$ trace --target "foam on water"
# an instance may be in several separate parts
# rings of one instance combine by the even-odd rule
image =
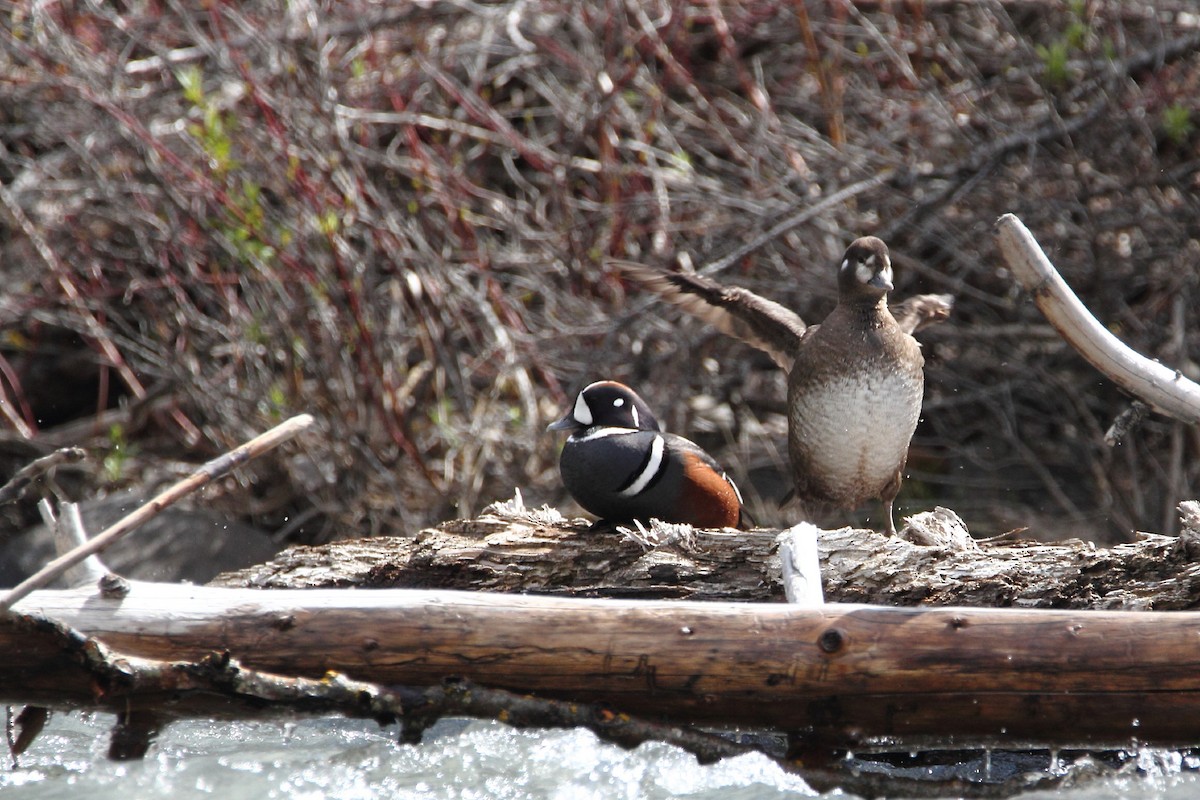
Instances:
[[[55,714],[35,744],[12,765],[0,770],[0,792],[6,800],[46,800],[85,797],[106,800],[219,797],[230,800],[316,800],[320,799],[459,800],[765,800],[819,796],[798,777],[787,773],[764,755],[747,755],[703,766],[681,749],[650,742],[630,752],[602,742],[586,730],[520,731],[494,722],[451,720],[437,724],[418,747],[396,744],[396,728],[381,729],[367,721],[335,718],[280,722],[240,722],[186,721],[167,726],[143,761],[116,763],[105,759],[111,715]],[[1023,795],[1022,800],[1180,800],[1200,796],[1200,775],[1180,771],[1167,751],[1147,751],[1138,772],[1067,789]],[[837,792],[826,797],[849,798]]]
[[[290,800],[392,798],[399,800],[524,800],[528,799],[613,800],[652,798],[721,798],[727,800],[816,796],[800,778],[786,773],[764,756],[750,755],[702,766],[680,749],[652,742],[629,752],[604,743],[587,730],[519,731],[494,722],[445,720],[429,732],[419,747],[396,744],[396,728],[381,729],[368,721],[329,718],[286,723],[187,721],[168,725],[142,762],[114,763],[105,758],[111,715],[56,714],[31,749],[19,758],[17,769],[0,770],[0,789],[5,799],[93,798],[103,800],[162,797],[283,798]]]

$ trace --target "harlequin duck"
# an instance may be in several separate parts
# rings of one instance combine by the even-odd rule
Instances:
[[[891,259],[885,243],[874,236],[856,239],[846,251],[838,270],[839,304],[820,325],[807,326],[799,316],[776,303],[737,287],[726,287],[702,276],[657,270],[626,262],[612,262],[617,268],[667,300],[765,352],[788,373],[789,454],[793,472],[794,495],[804,501],[829,503],[850,509],[873,497],[884,502],[886,532],[895,533],[893,509],[922,402],[924,358],[912,332],[948,317],[953,299],[946,295],[920,295],[898,306],[894,315],[887,306],[887,295],[893,288]]]
[[[710,455],[685,437],[663,432],[651,410],[631,388],[615,381],[598,381],[581,390],[571,410],[561,419],[551,424],[548,429],[572,431],[560,455],[560,474],[569,493],[584,509],[608,522],[654,519],[706,528],[743,527],[745,522],[739,490]]]

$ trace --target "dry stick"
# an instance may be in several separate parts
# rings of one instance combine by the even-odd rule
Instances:
[[[1200,425],[1200,386],[1184,377],[1181,373],[1128,348],[1093,317],[1055,269],[1031,233],[1014,214],[1005,214],[995,223],[998,248],[1023,288],[1033,296],[1035,302],[1046,318],[1085,359],[1126,391],[1141,399],[1158,412],[1193,425]]]
[[[80,447],[65,447],[39,458],[22,468],[5,484],[0,489],[0,505],[20,499],[35,482],[51,473],[60,465],[81,462],[86,456],[86,452]]]
[[[7,612],[17,601],[46,584],[82,560],[101,551],[129,532],[179,500],[213,480],[223,476],[237,467],[287,441],[311,425],[314,421],[311,415],[301,414],[286,421],[240,446],[202,465],[186,478],[174,484],[84,544],[53,560],[39,571],[9,591],[0,601],[0,614]]]
[[[96,343],[102,354],[121,377],[123,381],[136,398],[141,399],[146,396],[147,390],[127,363],[110,335],[87,304],[72,280],[68,270],[44,236],[28,217],[8,188],[0,182],[0,200],[13,220],[30,241],[36,252],[55,277],[64,294],[84,321],[88,334]],[[175,408],[172,412],[172,417],[191,441],[200,441],[201,432],[181,410]]]
[[[787,602],[809,608],[819,607],[824,604],[824,600],[817,544],[818,529],[810,523],[802,522],[782,533],[779,539],[779,549],[782,577]]]
[[[795,227],[851,197],[855,196],[887,182],[896,176],[896,170],[886,169],[871,177],[845,187],[811,206],[807,206],[777,223],[763,233],[724,256],[701,267],[696,271],[706,275],[722,272],[742,258]]]

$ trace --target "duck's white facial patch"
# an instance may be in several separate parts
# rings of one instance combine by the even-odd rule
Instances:
[[[585,398],[585,392],[581,392],[578,396],[572,414],[574,420],[581,425],[588,426],[592,425],[594,420],[591,410]]]
[[[889,261],[885,263],[879,274],[889,284],[893,283],[893,271]]]
[[[640,428],[640,423],[639,414],[636,405],[631,405],[630,409],[632,417],[634,428]],[[622,400],[617,402],[623,402]]]
[[[873,254],[865,260],[857,264],[855,268],[855,277],[858,282],[864,284],[868,283],[874,277],[874,268],[873,266],[874,258]]]
[[[660,436],[655,436],[651,444],[651,452],[642,469],[629,486],[618,493],[623,496],[630,497],[638,495],[645,489],[658,473],[662,466],[665,448],[665,440]]]

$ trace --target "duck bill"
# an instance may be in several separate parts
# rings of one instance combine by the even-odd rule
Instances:
[[[574,418],[572,414],[568,413],[567,415],[547,426],[547,431],[556,431],[571,430],[580,426]]]
[[[881,274],[875,274],[868,283],[868,285],[889,293],[894,289],[893,283]]]

